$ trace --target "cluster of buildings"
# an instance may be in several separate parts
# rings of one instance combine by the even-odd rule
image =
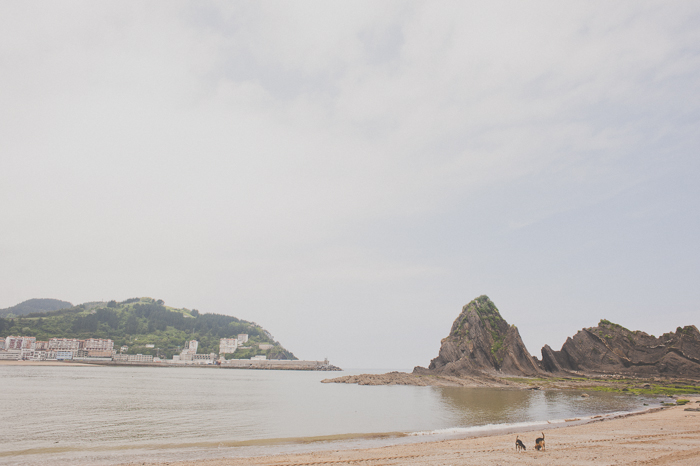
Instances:
[[[245,345],[248,341],[248,334],[240,334],[235,338],[224,338],[220,339],[220,344],[218,358],[216,353],[202,354],[204,353],[197,353],[198,345],[198,341],[194,340],[186,342],[185,346],[179,355],[174,355],[172,361],[165,361],[174,364],[215,364],[225,359],[225,355],[234,353],[239,349],[250,349],[251,347]],[[252,356],[254,360],[267,359],[264,355],[260,356]],[[259,347],[271,347],[274,345],[263,345]]]
[[[192,340],[185,343],[185,346],[179,355],[173,355],[172,361],[167,361],[176,364],[214,364],[216,360],[216,353],[202,354],[197,354],[198,344],[198,340]]]
[[[244,346],[248,341],[248,334],[240,334],[235,338],[224,338],[220,339],[220,344],[219,353],[223,358],[223,355],[228,354],[234,353],[239,347],[242,349],[248,349],[249,347]]]
[[[0,339],[0,360],[61,360],[81,358],[112,358],[114,354],[114,342],[110,339],[88,339],[84,340],[60,338],[53,338],[46,341],[37,341],[35,337],[17,336],[9,336],[4,339]]]
[[[250,346],[244,346],[248,341],[248,334],[239,334],[237,338],[221,339],[218,358],[216,353],[203,354],[197,353],[198,347],[198,340],[188,341],[179,355],[174,355],[172,360],[162,360],[151,355],[135,354],[124,354],[128,350],[128,346],[122,346],[119,353],[114,348],[114,342],[110,339],[88,339],[84,340],[60,338],[53,338],[46,341],[36,341],[36,337],[10,336],[0,340],[0,360],[76,360],[111,361],[125,363],[143,363],[160,362],[174,364],[215,364],[217,359],[225,359],[225,355],[233,353],[238,349],[250,349]],[[265,350],[274,346],[260,343],[259,348]],[[263,355],[251,357],[254,360],[263,360],[267,358]],[[145,347],[154,348],[153,344]]]
[[[231,339],[224,338],[220,339],[220,347],[219,352],[220,360],[225,360],[225,355],[234,353],[238,349],[250,349],[250,346],[244,346],[248,341],[248,334],[240,334],[235,338],[229,338]],[[269,344],[257,344],[258,348],[262,350],[266,350],[271,348],[275,345]],[[251,356],[251,360],[266,360],[266,356],[264,355]]]

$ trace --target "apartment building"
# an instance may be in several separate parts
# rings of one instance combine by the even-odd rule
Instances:
[[[35,350],[40,351],[45,351],[49,349],[48,342],[49,341],[36,341]]]
[[[114,344],[113,340],[109,339],[96,339],[92,338],[83,341],[82,348],[87,351],[110,352],[114,349]]]
[[[34,350],[32,354],[28,359],[36,361],[43,361],[48,359],[48,352],[44,350]]]
[[[198,341],[196,340],[192,340],[185,343],[185,347],[181,353],[182,354],[195,354],[197,353],[198,345]]]
[[[154,356],[150,355],[137,354],[135,355],[119,354],[115,354],[113,358],[114,361],[121,362],[146,363],[154,362],[153,361]]]
[[[9,336],[5,338],[4,350],[21,350],[34,349],[36,344],[36,338],[34,337]]]
[[[6,350],[8,351],[2,350],[4,351],[0,351],[0,360],[19,360],[21,357],[21,350]]]
[[[36,341],[35,337],[9,336],[0,341],[3,345],[0,349],[0,359],[19,359],[34,360],[57,359],[72,359],[76,357],[112,357],[114,344],[111,339],[92,339],[84,340],[60,338],[53,338],[47,341]]]
[[[72,360],[74,355],[73,351],[58,350],[56,351],[55,352],[55,359],[58,360]]]
[[[220,349],[219,354],[228,354],[233,353],[237,350],[238,346],[238,338],[221,338],[220,341]]]
[[[81,345],[82,341],[77,339],[56,338],[52,338],[48,340],[48,349],[56,351],[77,351],[81,349]]]

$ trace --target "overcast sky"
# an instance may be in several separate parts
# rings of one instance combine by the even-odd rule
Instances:
[[[0,309],[31,298],[57,298],[74,303],[151,296],[174,306],[232,315],[259,323],[302,360],[327,358],[341,367],[403,369],[429,364],[464,304],[483,293],[491,297],[507,321],[517,326],[529,351],[537,356],[545,342],[558,350],[567,337],[603,318],[657,335],[700,320],[700,2],[493,2],[1,2],[0,18]]]

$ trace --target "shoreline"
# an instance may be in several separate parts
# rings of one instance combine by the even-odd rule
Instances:
[[[68,362],[52,360],[46,361],[36,361],[14,360],[0,360],[0,366],[79,366],[88,367],[93,364],[78,362]]]
[[[684,397],[691,400],[686,406],[651,407],[643,411],[624,413],[610,417],[593,417],[580,423],[536,427],[507,428],[498,432],[488,431],[463,434],[456,438],[438,438],[376,447],[342,448],[324,443],[325,447],[300,453],[282,453],[259,456],[235,457],[169,462],[145,463],[150,465],[191,466],[242,466],[246,465],[275,466],[297,466],[313,464],[361,464],[369,466],[392,465],[474,465],[493,464],[556,465],[564,464],[585,466],[604,464],[660,464],[695,465],[700,457],[700,410],[700,395]],[[545,451],[534,451],[534,439],[545,433],[546,445]],[[528,450],[516,453],[514,446],[516,434],[525,444]],[[127,466],[135,463],[123,463],[119,466]]]
[[[64,361],[52,360],[35,361],[29,360],[0,360],[0,366],[86,366],[135,367],[178,368],[184,367],[189,368],[227,369],[238,370],[244,369],[257,370],[273,370],[294,371],[317,372],[331,372],[342,371],[342,369],[330,365],[330,368],[322,368],[316,364],[320,361],[301,361],[293,360],[298,364],[279,364],[277,360],[264,360],[258,361],[240,360],[245,362],[236,365],[232,364],[172,364],[157,362],[136,362],[69,360]]]

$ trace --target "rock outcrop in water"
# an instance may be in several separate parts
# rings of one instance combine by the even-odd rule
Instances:
[[[482,375],[487,376],[499,375],[534,376],[543,374],[542,370],[527,350],[516,327],[508,324],[501,316],[495,304],[484,294],[464,306],[461,313],[454,322],[449,334],[442,342],[438,357],[432,360],[428,368],[416,367],[413,372],[417,374],[426,375],[431,374],[461,377]]]
[[[682,378],[700,379],[700,333],[695,326],[686,326],[657,338],[640,331],[630,331],[619,325],[602,319],[597,327],[583,329],[567,340],[560,351],[554,351],[546,344],[542,349],[542,361],[538,360],[528,352],[516,328],[505,321],[492,301],[486,296],[480,296],[465,306],[453,324],[448,336],[442,340],[438,357],[432,360],[428,368],[416,367],[412,374],[396,372],[384,374],[362,374],[323,380],[324,383],[355,383],[363,385],[419,385],[485,387],[506,387],[519,385],[517,380],[504,378],[508,376],[543,377],[579,375],[619,375],[627,377],[658,377],[667,379]],[[582,385],[581,379],[569,378],[557,380],[558,388],[570,388]],[[596,379],[596,385],[603,383]]]
[[[677,331],[664,334],[658,338],[640,331],[632,331],[606,320],[601,320],[597,327],[584,328],[566,341],[560,351],[554,351],[546,344],[542,349],[542,368],[551,373],[562,373],[574,371],[590,374],[615,374],[633,376],[700,377],[700,333],[695,326],[678,327]]]

